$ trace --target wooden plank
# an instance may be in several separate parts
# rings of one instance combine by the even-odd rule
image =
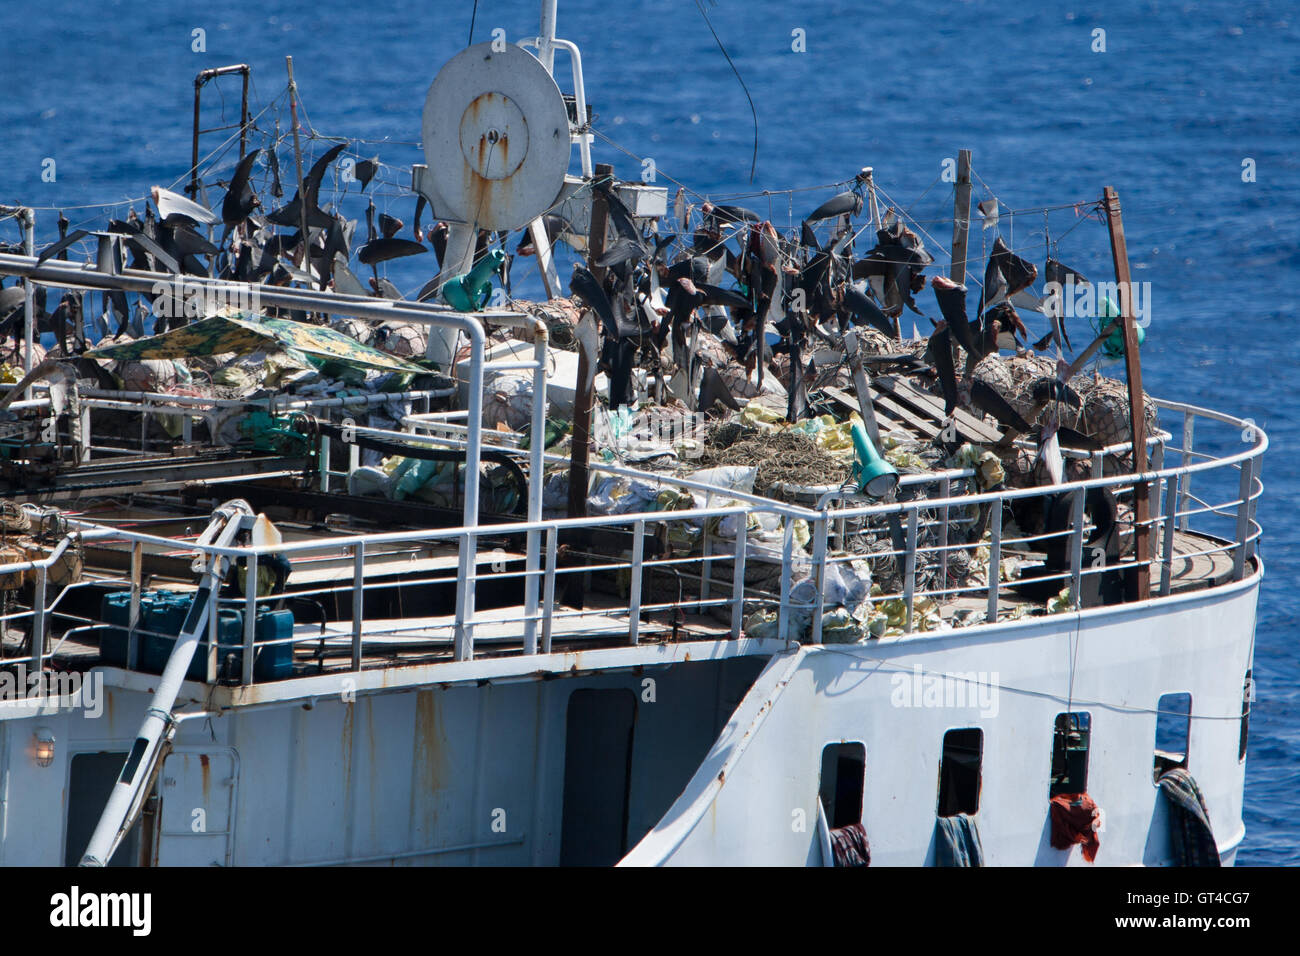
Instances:
[[[939,436],[941,429],[941,425],[913,411],[904,405],[894,401],[889,396],[876,395],[876,405],[902,423],[904,427],[925,439],[932,440]]]
[[[952,281],[959,285],[965,285],[970,212],[971,187],[971,150],[963,149],[959,151],[954,206],[954,220],[950,274]]]
[[[858,409],[863,420],[868,437],[879,451],[880,441],[878,425],[875,419],[870,381],[863,365],[857,336],[851,328],[844,331],[844,344],[851,371],[858,400]]]
[[[879,394],[874,394],[872,405],[876,416],[884,419],[889,429],[902,429],[914,432],[921,438],[932,439],[938,436],[940,427],[888,398]],[[833,386],[824,386],[819,390],[849,411],[858,412],[858,406],[853,397],[843,390]]]
[[[941,424],[946,420],[943,399],[920,390],[905,380],[891,376],[882,376],[873,381],[879,389],[887,391],[900,402],[937,421]],[[953,415],[957,434],[964,440],[980,444],[994,443],[1001,438],[1001,432],[989,426],[959,407]]]
[[[571,440],[567,515],[571,518],[586,517],[589,474],[590,431],[594,399],[594,369],[589,368],[589,358],[585,349],[580,346],[579,351]],[[607,270],[596,263],[604,255],[608,220],[608,204],[603,192],[593,190],[588,249],[588,268],[598,285],[603,288]],[[568,574],[565,579],[564,596],[567,603],[579,607],[583,605],[586,574]],[[613,165],[597,164],[594,180],[613,184]],[[580,544],[588,538],[586,529],[574,529]],[[584,311],[590,311],[592,303],[584,303]]]
[[[901,431],[915,435],[916,433],[912,431],[912,423],[908,420],[901,420],[890,417],[888,413],[882,407],[877,409],[879,419],[886,424],[888,431]],[[920,435],[916,437],[923,438],[926,436]]]
[[[1135,473],[1146,472],[1147,466],[1144,397],[1136,320],[1133,314],[1131,276],[1119,200],[1113,187],[1107,186],[1104,190],[1105,204],[1123,325],[1127,380],[1130,405],[1130,420]],[[1150,598],[1150,574],[1140,570],[1151,558],[1149,517],[1150,519],[1149,487],[1147,482],[1136,482],[1133,491],[1136,535],[1135,556],[1139,566],[1130,577],[1136,581],[1138,601]]]

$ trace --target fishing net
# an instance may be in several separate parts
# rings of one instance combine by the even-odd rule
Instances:
[[[1035,383],[1044,378],[1053,378],[1056,374],[1056,363],[1054,359],[1039,355],[1025,354],[998,360],[1011,382],[1009,386],[1000,388],[1000,392],[1013,408],[1032,425],[1037,419],[1039,412],[1036,408],[1032,393]]]
[[[177,381],[177,370],[173,361],[169,360],[152,359],[122,362],[118,366],[118,375],[122,382],[123,389],[127,391],[156,392],[168,390]]]
[[[816,486],[840,484],[848,477],[848,469],[846,464],[818,446],[816,442],[804,435],[793,431],[761,431],[731,422],[714,428],[706,438],[705,448],[697,463],[702,468],[732,465],[758,466],[754,492],[768,495],[775,484],[810,485]]]
[[[375,330],[371,323],[356,318],[344,317],[335,320],[331,323],[331,327],[364,345],[372,344]]]
[[[564,351],[576,352],[578,348],[575,330],[580,318],[580,311],[570,298],[557,297],[543,303],[520,300],[514,302],[513,307],[530,315],[544,322],[548,329],[548,343],[552,348]]]
[[[375,330],[373,344],[384,352],[403,358],[422,358],[427,352],[427,332],[423,327],[411,324],[385,323]]]
[[[1013,399],[1017,391],[1016,381],[1008,362],[997,355],[991,354],[980,361],[972,371],[973,378],[990,386],[1015,406]],[[964,369],[964,364],[958,367]]]
[[[1107,445],[1129,441],[1131,436],[1130,421],[1130,406],[1127,383],[1095,375],[1074,380],[1070,384],[1079,395],[1082,402],[1078,417],[1083,426],[1081,430]],[[1158,428],[1158,416],[1156,407],[1150,396],[1144,394],[1144,414],[1148,435]]]

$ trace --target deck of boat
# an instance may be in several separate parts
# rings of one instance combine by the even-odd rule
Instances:
[[[364,619],[362,669],[433,663],[454,659],[454,615]],[[557,603],[558,611],[551,618],[551,650],[556,652],[625,646],[631,642],[625,598],[588,588],[581,609]],[[643,612],[637,641],[652,644],[723,640],[731,638],[728,608],[703,611],[687,594],[676,608]],[[1171,594],[1213,587],[1230,580],[1233,568],[1231,553],[1219,550],[1222,543],[1201,534],[1176,532],[1170,572]],[[352,622],[346,619],[327,622],[299,622],[295,627],[295,677],[351,668]],[[497,657],[523,654],[522,605],[479,609],[474,630],[475,657]],[[94,635],[82,631],[75,636],[51,637],[52,666],[82,669],[95,665],[100,651]],[[366,580],[391,587],[390,563],[412,570],[411,561],[439,569],[454,568],[454,555],[368,563]],[[987,607],[987,594],[981,589],[943,602],[939,610],[945,626],[964,613],[982,615]],[[1004,585],[998,597],[1001,614],[1045,613],[1044,604],[1024,598]],[[311,584],[352,578],[350,562],[347,567],[322,565],[306,572]],[[0,647],[0,658],[21,656],[26,635],[16,628],[8,630]],[[1152,568],[1152,594],[1158,593],[1162,568]],[[746,601],[761,600],[763,596],[747,592]]]

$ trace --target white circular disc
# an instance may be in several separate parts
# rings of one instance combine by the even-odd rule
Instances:
[[[422,137],[425,160],[435,188],[448,207],[446,213],[485,230],[519,229],[548,209],[559,195],[570,163],[571,144],[567,110],[558,86],[537,59],[514,44],[495,52],[489,42],[466,48],[442,67],[429,89],[423,113]]]

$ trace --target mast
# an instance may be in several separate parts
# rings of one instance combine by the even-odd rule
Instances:
[[[554,41],[556,37],[557,10],[558,0],[541,0],[540,29],[538,40],[538,58],[549,74],[554,74]]]

